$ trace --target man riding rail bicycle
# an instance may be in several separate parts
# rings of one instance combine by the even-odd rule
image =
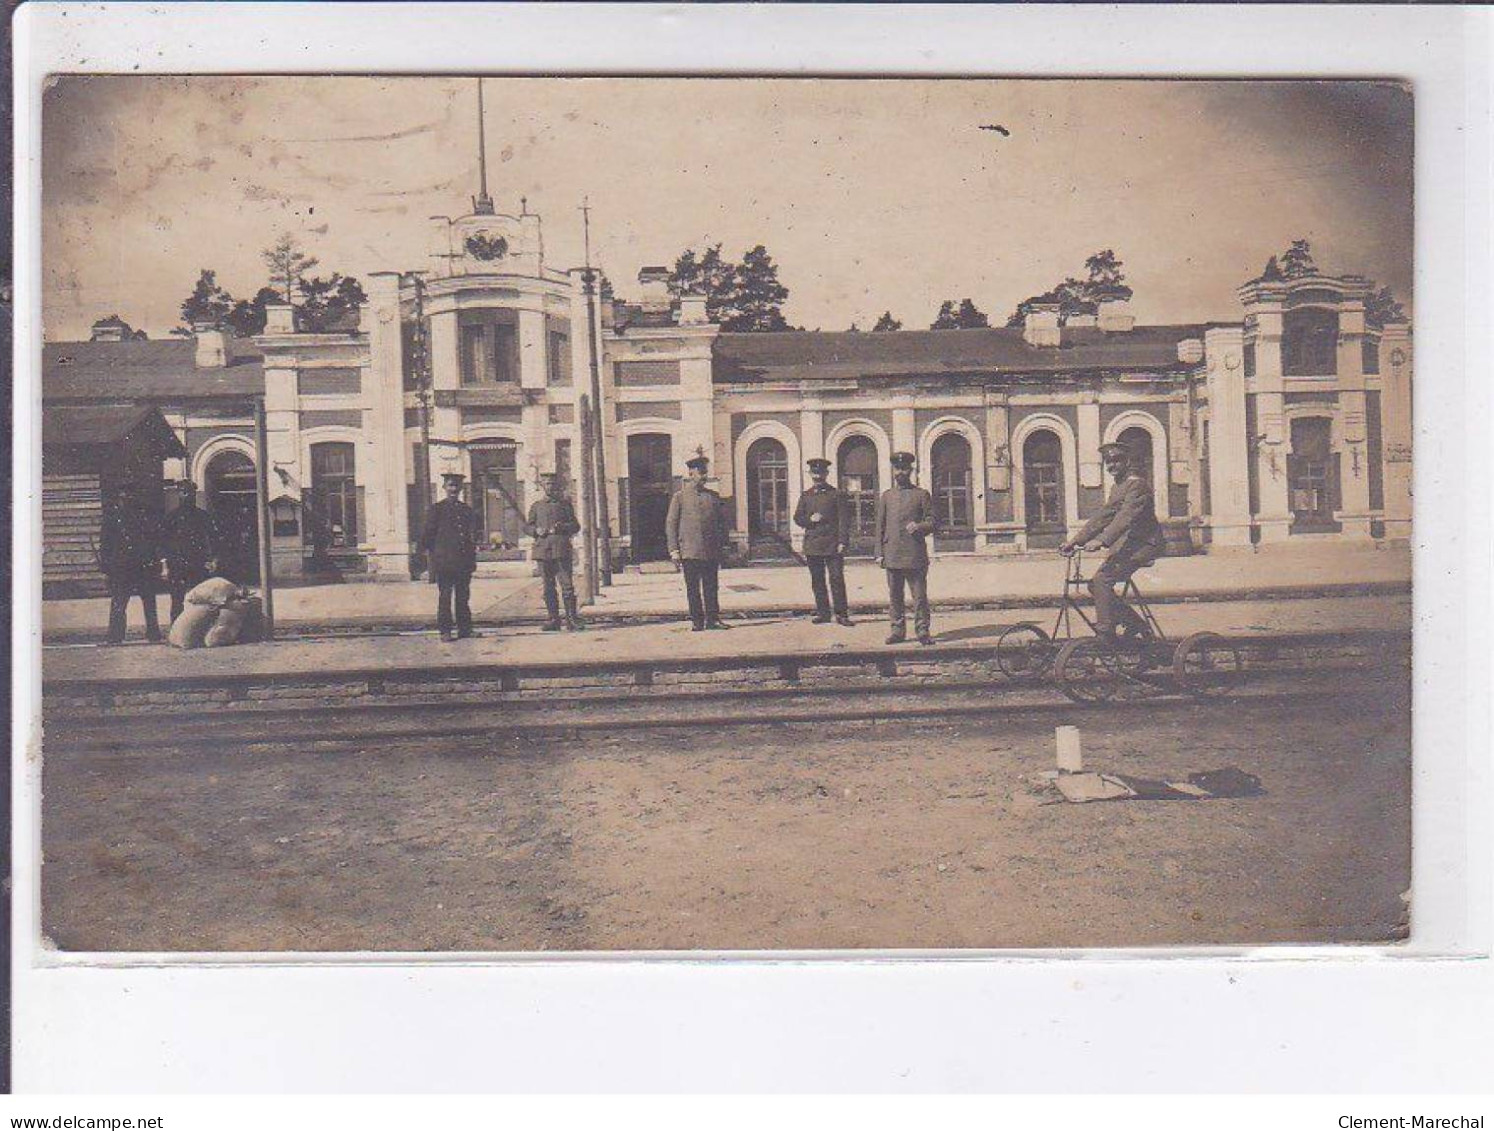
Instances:
[[[1135,571],[1151,564],[1165,551],[1164,533],[1155,513],[1152,489],[1133,452],[1121,443],[1106,443],[1100,449],[1102,459],[1115,484],[1105,504],[1082,529],[1059,548],[1068,557],[1081,547],[1087,552],[1111,551],[1092,578],[1089,587],[1095,606],[1097,635],[1106,643],[1116,644],[1118,628],[1132,641],[1143,641],[1153,635],[1145,620],[1118,595],[1116,587],[1125,585]]]

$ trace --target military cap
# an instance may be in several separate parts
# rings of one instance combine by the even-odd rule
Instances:
[[[710,461],[705,455],[697,455],[686,461],[686,468],[693,470],[697,469],[702,470],[707,469]]]
[[[808,467],[813,470],[828,470],[831,465],[831,461],[827,459],[819,457],[815,457],[806,461]]]
[[[890,462],[893,467],[901,469],[908,468],[912,468],[916,463],[916,458],[913,453],[903,451],[893,453],[890,458]]]
[[[465,482],[465,475],[455,472],[443,472],[441,476],[443,483],[455,483],[460,486]]]
[[[1129,458],[1135,455],[1129,445],[1116,441],[1101,444],[1099,450],[1102,456],[1112,453],[1118,453]]]
[[[190,479],[183,479],[178,481],[176,485],[179,490],[185,492],[194,492],[198,489],[196,483]]]

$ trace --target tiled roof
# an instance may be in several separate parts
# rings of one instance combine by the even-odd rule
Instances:
[[[722,334],[713,341],[715,381],[728,383],[789,380],[844,380],[865,377],[899,377],[1072,372],[1102,370],[1176,371],[1189,368],[1177,359],[1177,343],[1185,339],[1203,337],[1202,325],[1141,326],[1127,332],[1106,332],[1093,328],[1064,329],[1061,347],[1033,347],[1023,339],[1021,327],[939,331],[855,332],[805,332]]]
[[[110,342],[61,342],[44,344],[42,383],[44,401],[100,402],[150,400],[168,402],[191,398],[257,396],[264,392],[262,357],[248,343],[229,339],[230,363],[222,368],[199,368],[195,363],[195,344],[190,338]]]
[[[150,437],[166,455],[185,456],[185,450],[156,407],[148,405],[56,405],[43,413],[43,445],[92,446],[118,443],[144,425]]]

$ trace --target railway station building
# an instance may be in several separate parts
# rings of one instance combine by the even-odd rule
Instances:
[[[1367,321],[1368,280],[1342,275],[1254,278],[1238,288],[1239,306],[1203,324],[1138,325],[1123,301],[1064,319],[1056,307],[1035,309],[1019,327],[943,331],[725,333],[707,318],[705,297],[671,295],[666,268],[646,268],[626,298],[586,270],[547,262],[540,217],[525,207],[503,215],[482,195],[470,215],[430,220],[428,262],[369,276],[358,326],[336,333],[302,333],[291,306],[271,307],[265,333],[240,341],[209,325],[167,342],[126,339],[101,322],[93,341],[44,344],[43,413],[82,407],[158,407],[182,447],[162,462],[164,480],[192,479],[246,577],[256,561],[254,400],[265,401],[273,568],[279,578],[330,570],[350,579],[409,579],[421,516],[443,471],[462,472],[483,525],[482,571],[528,568],[523,518],[545,472],[580,474],[582,401],[599,387],[600,445],[616,564],[625,568],[665,557],[664,516],[687,459],[703,452],[733,513],[735,555],[745,563],[791,559],[801,538],[790,519],[811,456],[833,460],[832,478],[854,498],[858,554],[867,554],[875,497],[891,483],[889,456],[898,449],[918,454],[917,481],[934,493],[940,525],[935,554],[1017,555],[1054,547],[1099,507],[1105,494],[1099,445],[1120,438],[1142,453],[1175,553],[1320,540],[1408,539],[1411,519],[1411,340],[1408,325]],[[44,474],[45,586],[60,595],[98,584],[88,565],[53,544],[80,485]]]

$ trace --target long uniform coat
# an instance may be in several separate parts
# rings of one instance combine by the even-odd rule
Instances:
[[[1080,546],[1097,538],[1106,547],[1112,549],[1111,558],[1140,559],[1158,557],[1165,551],[1165,535],[1155,513],[1153,494],[1149,483],[1143,476],[1131,474],[1114,486],[1104,505],[1072,540]]]
[[[850,499],[842,491],[827,484],[823,486],[812,485],[799,497],[794,516],[794,523],[806,531],[803,541],[803,552],[806,556],[819,557],[835,556],[842,552],[840,547],[850,544],[853,519]],[[819,522],[810,521],[813,515],[819,515]]]
[[[901,487],[895,486],[880,494],[875,513],[875,546],[885,569],[920,569],[928,567],[929,561],[925,538],[936,530],[932,497],[928,491],[916,486]],[[909,533],[905,527],[911,522],[915,524],[915,533]]]
[[[687,481],[671,499],[666,519],[666,532],[668,549],[671,555],[678,554],[682,560],[720,562],[724,556],[727,528],[722,497],[714,491]]]
[[[168,516],[164,524],[163,555],[172,574],[188,575],[205,570],[207,563],[215,557],[216,531],[212,518],[197,505],[184,503]]]
[[[570,501],[565,498],[553,499],[545,497],[532,504],[528,517],[527,527],[534,538],[532,558],[537,561],[569,561],[572,556],[572,536],[579,532],[580,526]]]
[[[476,568],[476,544],[478,525],[477,513],[463,501],[443,498],[429,508],[420,546],[430,554],[430,566],[433,574],[472,574]]]
[[[161,556],[161,529],[156,515],[143,505],[128,502],[107,508],[103,514],[97,553],[101,571],[110,578],[132,578],[155,571]]]

